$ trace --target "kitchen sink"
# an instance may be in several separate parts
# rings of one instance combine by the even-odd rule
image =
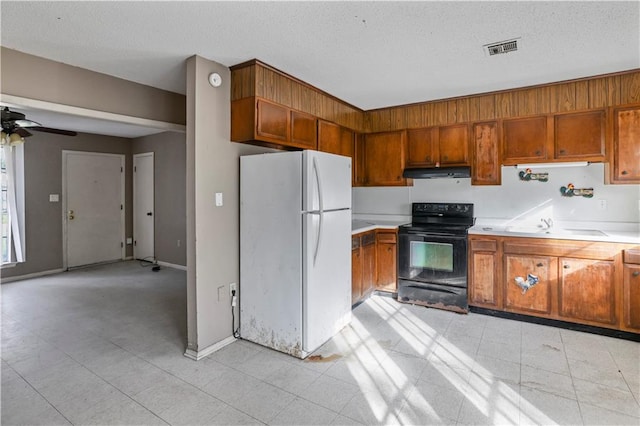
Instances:
[[[552,228],[551,229],[532,226],[511,226],[504,229],[508,232],[530,234],[553,234],[564,235],[587,236],[607,236],[604,232],[598,230],[590,229],[574,229]]]

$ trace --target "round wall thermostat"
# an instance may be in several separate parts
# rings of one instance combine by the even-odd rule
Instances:
[[[214,72],[210,74],[209,75],[208,79],[210,84],[214,87],[218,87],[222,84],[222,80],[221,76],[217,73]]]

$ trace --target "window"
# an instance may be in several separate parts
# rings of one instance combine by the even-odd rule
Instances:
[[[3,143],[0,147],[0,191],[1,195],[0,204],[0,228],[1,232],[0,259],[2,266],[9,265],[24,261],[24,154],[24,144],[12,146]]]

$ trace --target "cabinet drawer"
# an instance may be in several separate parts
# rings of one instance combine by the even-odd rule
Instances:
[[[397,235],[396,233],[388,232],[382,232],[377,234],[377,241],[383,243],[396,243],[397,241]]]
[[[373,244],[375,244],[376,241],[375,236],[375,232],[371,232],[363,235],[362,236],[362,240],[361,242],[362,246],[367,246]]]
[[[623,251],[623,259],[624,263],[636,264],[640,264],[640,249],[629,249]]]
[[[471,240],[471,251],[484,251],[497,252],[497,240]]]

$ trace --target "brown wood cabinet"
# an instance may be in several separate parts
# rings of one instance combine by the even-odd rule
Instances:
[[[640,183],[640,106],[636,106],[625,108],[618,108],[613,110],[613,144],[612,161],[613,165],[610,179],[612,183]]]
[[[318,150],[324,152],[350,157],[352,160],[352,185],[356,187],[356,163],[354,154],[355,150],[355,133],[351,130],[330,122],[323,120],[318,120],[318,134],[317,138]]]
[[[623,268],[623,307],[622,311],[623,323],[623,327],[631,331],[640,332],[640,249],[629,249],[624,251],[623,257],[624,261]]]
[[[519,163],[563,161],[586,161],[601,162],[605,160],[605,134],[606,126],[604,109],[582,112],[578,112],[511,119],[504,119],[503,124],[503,160],[504,164],[511,165]]]
[[[490,122],[474,123],[472,127],[472,150],[471,181],[472,185],[501,185],[501,168],[499,138],[499,127],[496,121]]]
[[[231,140],[235,142],[242,142],[284,149],[317,149],[317,119],[309,114],[291,109],[273,102],[254,97],[250,97],[232,101],[231,107]]]
[[[578,113],[563,114],[554,116],[554,158],[562,161],[579,160],[603,161],[605,157],[605,112],[601,110]]]
[[[497,239],[489,237],[469,235],[469,263],[468,267],[469,287],[469,303],[475,306],[479,306],[494,309],[502,309],[502,302],[500,281],[501,269],[501,251]]]
[[[469,235],[469,305],[563,321],[640,333],[640,247],[626,244],[599,242],[477,235]],[[537,276],[538,282],[525,291],[516,282],[517,276],[525,280],[529,274]]]
[[[377,290],[392,292],[397,292],[397,230],[387,229],[380,229],[376,231],[376,267],[377,271],[376,286]]]
[[[375,287],[376,266],[376,242],[375,231],[368,231],[368,232],[357,234],[352,236],[352,304],[355,304],[369,296]]]
[[[366,134],[364,140],[362,147],[364,174],[364,180],[363,184],[366,186],[403,186],[407,185],[407,180],[402,176],[405,165],[405,155],[406,131],[395,131],[389,132]]]
[[[406,163],[408,167],[428,167],[462,165],[469,165],[469,126],[465,124],[415,129],[407,130],[407,156]]]

